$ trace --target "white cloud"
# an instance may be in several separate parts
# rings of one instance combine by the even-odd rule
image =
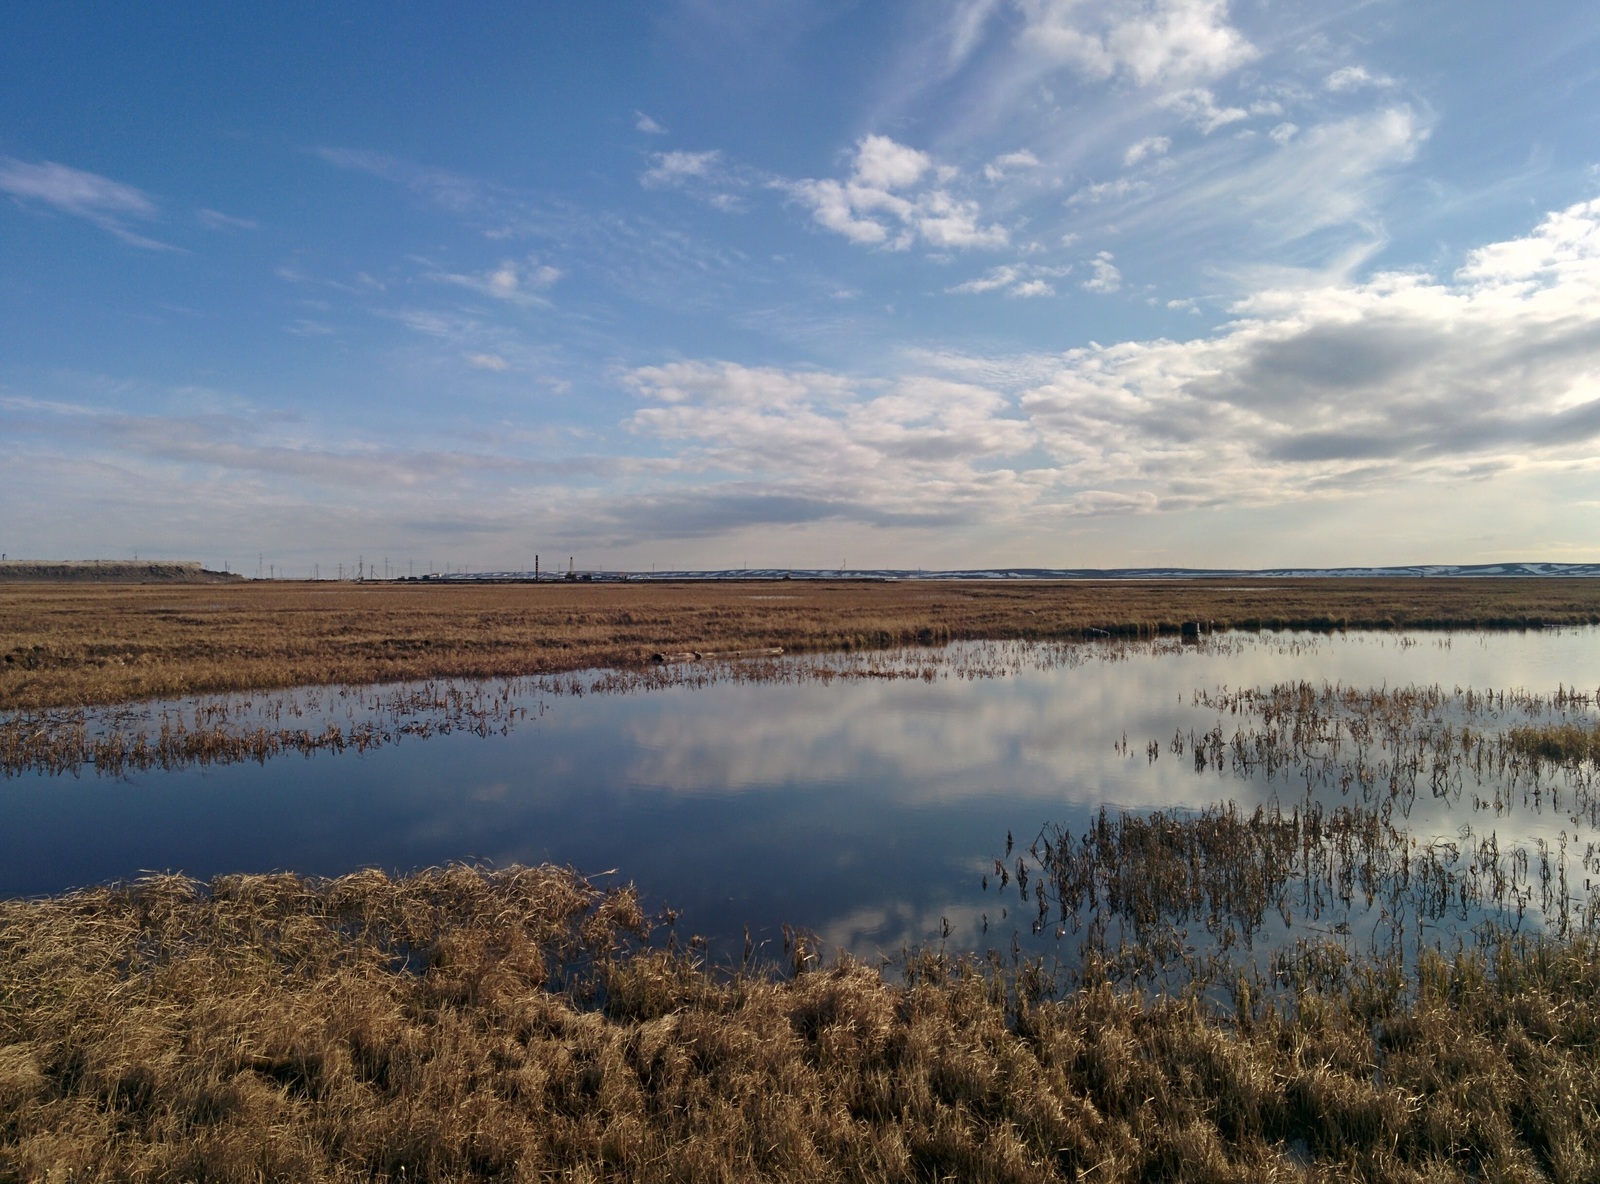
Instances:
[[[1281,145],[1286,144],[1296,135],[1299,130],[1298,126],[1291,122],[1282,122],[1270,130],[1269,136],[1273,141]]]
[[[438,206],[458,215],[481,214],[491,211],[495,205],[497,194],[492,187],[475,178],[462,174],[420,166],[400,158],[369,150],[324,147],[316,150],[316,155],[334,167],[366,173],[405,187]]]
[[[465,359],[470,366],[495,372],[503,372],[509,369],[509,362],[499,355],[490,353],[470,353],[465,355]]]
[[[259,223],[253,219],[231,216],[214,210],[202,208],[196,211],[196,218],[203,225],[209,229],[220,231],[227,230],[259,230]]]
[[[1001,462],[1028,450],[1033,436],[1004,396],[978,385],[928,377],[909,377],[890,384],[862,382],[831,374],[745,367],[730,363],[684,362],[632,371],[627,380],[644,405],[628,422],[633,432],[675,445],[677,468],[710,476],[677,510],[678,530],[692,529],[696,515],[708,515],[723,527],[729,514],[784,515],[793,521],[838,518],[882,524],[933,524],[977,520],[1011,511],[1032,495]]]
[[[1171,139],[1165,136],[1150,136],[1137,141],[1127,149],[1124,155],[1124,165],[1130,167],[1149,157],[1163,156],[1171,149]]]
[[[858,216],[851,194],[844,184],[830,179],[801,181],[793,184],[791,192],[812,207],[813,216],[819,224],[858,243],[872,245],[883,243],[889,238],[889,231],[883,224],[875,220]]]
[[[635,110],[635,129],[643,133],[657,135],[668,135],[667,129],[646,113]]]
[[[73,508],[68,528],[94,519],[94,506],[154,520],[201,505],[255,535],[263,516],[281,513],[288,538],[316,505],[361,515],[346,538],[412,519],[525,538],[531,520],[549,537],[584,524],[626,541],[657,534],[721,535],[760,523],[891,528],[977,524],[998,551],[1058,530],[1060,518],[1334,501],[1359,495],[1466,515],[1529,492],[1554,512],[1557,489],[1591,498],[1600,474],[1600,199],[1550,214],[1525,236],[1475,249],[1453,274],[1379,273],[1358,281],[1283,283],[1236,303],[1229,323],[1188,340],[1133,340],[997,359],[945,354],[901,355],[905,372],[893,379],[693,360],[629,371],[624,380],[638,401],[606,455],[578,455],[569,437],[534,456],[505,441],[454,450],[429,438],[408,445],[402,416],[372,422],[369,437],[311,446],[320,429],[273,413],[218,412],[244,402],[225,395],[192,395],[193,414],[129,416],[126,383],[106,379],[96,406],[0,394],[0,435],[33,441],[0,476],[13,500],[45,492]],[[392,314],[434,342],[443,364],[532,373],[515,340],[455,314]],[[990,293],[1050,280],[1018,264],[984,273]],[[1402,527],[1408,547],[1427,542],[1416,515]],[[1195,534],[1188,523],[1165,529],[1169,550]],[[1206,547],[1231,521],[1206,518]]]
[[[843,181],[828,179],[773,183],[810,208],[816,223],[857,243],[903,250],[919,240],[934,248],[964,249],[1001,247],[1009,244],[1009,231],[997,224],[982,225],[982,210],[976,201],[954,195],[947,185],[960,175],[947,167],[936,166],[929,155],[880,135],[868,135],[858,142],[850,176]],[[932,185],[923,184],[931,175]]]
[[[886,136],[868,134],[859,142],[854,165],[854,179],[860,185],[870,189],[893,190],[914,186],[932,166],[932,160],[927,154],[898,143]]]
[[[496,299],[522,304],[549,304],[538,293],[554,285],[564,274],[559,268],[539,262],[536,256],[530,256],[527,261],[505,260],[487,272],[479,274],[431,273],[429,277],[435,281],[457,285]]]
[[[1014,172],[1025,169],[1036,169],[1042,164],[1035,154],[1027,150],[1019,150],[998,156],[984,167],[985,178],[992,182],[997,182]]]
[[[960,67],[979,45],[990,20],[1001,4],[1001,0],[963,0],[954,13],[948,29],[949,37],[949,48],[946,69],[952,71]]]
[[[1033,279],[1018,284],[1010,290],[1009,294],[1021,298],[1049,296],[1055,295],[1055,288],[1045,280]]]
[[[1119,213],[1119,227],[1124,233],[1193,234],[1202,226],[1248,223],[1251,247],[1262,252],[1332,227],[1352,227],[1369,244],[1383,237],[1377,210],[1393,169],[1413,159],[1430,130],[1408,107],[1387,108],[1303,129],[1274,150],[1240,160],[1231,167],[1213,170],[1180,185],[1165,186],[1159,195],[1134,210]],[[1086,192],[1084,200],[1100,195]]]
[[[1484,475],[1600,471],[1600,212],[1599,199],[1549,216],[1530,236],[1475,250],[1451,278],[1385,272],[1362,281],[1263,290],[1236,305],[1234,321],[1194,340],[1133,340],[1008,361],[926,355],[909,361],[958,376],[956,381],[912,375],[891,382],[698,362],[636,370],[628,378],[644,405],[628,422],[632,430],[670,448],[674,470],[701,483],[677,508],[717,505],[716,515],[791,515],[795,521],[834,517],[883,525],[978,521],[999,532],[1060,516],[1126,515],[1200,508],[1280,505],[1392,489],[1446,488]],[[992,270],[959,290],[996,293],[1039,279],[1011,266]],[[1100,253],[1089,285],[1110,291],[1118,282],[1112,256]],[[999,393],[1021,383],[1016,401]]]
[[[722,155],[719,149],[700,152],[675,151],[652,154],[652,167],[641,175],[640,182],[647,188],[679,187],[691,179],[710,177],[717,169]]]
[[[1055,295],[1055,290],[1049,280],[1070,274],[1071,267],[1053,267],[1021,263],[995,267],[980,277],[945,288],[946,294],[979,294],[996,291],[1015,297],[1038,297]]]
[[[1123,177],[1113,181],[1094,183],[1079,190],[1067,199],[1067,205],[1072,206],[1088,204],[1096,204],[1150,193],[1154,187],[1147,181]]]
[[[1220,127],[1249,118],[1249,113],[1240,107],[1223,107],[1218,105],[1212,92],[1204,88],[1191,88],[1170,94],[1163,101],[1163,105],[1173,110],[1186,121],[1200,128],[1203,134],[1209,135]]]
[[[1405,481],[1452,481],[1472,473],[1600,466],[1600,200],[1549,215],[1530,236],[1481,248],[1448,281],[1421,274],[1385,273],[1360,283],[1262,291],[1236,306],[1237,319],[1214,335],[1189,341],[1134,341],[1069,351],[1056,375],[1023,395],[1022,405],[1061,468],[1057,479],[1067,485],[1149,494],[1161,508],[1291,501]]]
[[[1119,74],[1128,76],[1141,85],[1212,79],[1226,74],[1256,57],[1259,51],[1227,21],[1227,0],[1018,0],[1025,19],[1024,39],[1050,58],[1068,64],[1091,79],[1105,79]]]
[[[1370,87],[1377,88],[1386,88],[1395,85],[1393,78],[1381,75],[1374,75],[1358,65],[1340,68],[1330,73],[1324,80],[1325,89],[1334,93],[1342,93]]]
[[[152,220],[160,213],[154,200],[137,188],[96,174],[53,162],[31,163],[0,155],[0,190],[22,203],[40,202],[66,214],[80,218],[132,245],[147,249],[176,250],[172,245],[132,232],[127,225],[128,219]]]
[[[1114,293],[1120,289],[1122,278],[1120,270],[1114,265],[1112,252],[1101,251],[1089,262],[1094,274],[1081,285],[1084,290],[1102,294]]]

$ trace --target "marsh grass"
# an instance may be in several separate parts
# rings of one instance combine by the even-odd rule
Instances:
[[[658,652],[733,651],[780,647],[790,652],[854,651],[972,639],[1058,640],[1088,637],[1180,635],[1186,625],[1206,628],[1517,628],[1600,623],[1600,581],[1575,579],[1303,580],[942,583],[785,582],[779,599],[769,583],[437,585],[247,583],[199,586],[0,585],[0,710],[27,711],[305,685],[361,685],[449,678],[505,678],[599,667],[637,668]]]
[[[222,878],[205,885],[172,876],[0,906],[0,1180],[685,1180],[1593,1180],[1600,1172],[1600,965],[1592,942],[1503,942],[1489,952],[1426,957],[1410,976],[1391,963],[1333,962],[1222,1010],[1194,993],[1153,997],[1088,972],[1074,990],[1051,1000],[1026,973],[929,949],[909,955],[899,979],[851,961],[784,969],[704,966],[683,948],[643,943],[647,926],[631,888],[604,890],[566,870],[449,868],[396,879],[372,871],[325,882],[287,876]]]
[[[623,669],[602,669],[500,680],[438,680],[389,686],[312,687],[234,695],[201,695],[188,700],[0,714],[0,777],[27,773],[124,775],[139,772],[272,759],[284,755],[365,751],[411,740],[463,732],[481,737],[505,735],[531,715],[541,716],[549,699],[732,685],[961,680],[1007,677],[1024,669],[1070,667],[1092,661],[1120,661],[1134,651],[1183,648],[1175,641],[1116,641],[1074,646],[1049,643],[977,642],[947,648],[907,647],[825,655],[733,657],[711,656]]]
[[[1539,761],[1571,765],[1600,762],[1600,725],[1583,725],[1571,723],[1528,725],[1511,728],[1506,737],[1507,746],[1521,755]]]
[[[1275,804],[1246,812],[1231,802],[1193,812],[1122,813],[1104,809],[1082,832],[1047,825],[1012,875],[997,877],[1001,891],[1014,884],[1024,906],[1035,906],[1034,933],[1053,927],[1074,975],[1089,964],[1125,983],[1175,990],[1230,988],[1238,973],[1262,974],[1269,983],[1292,976],[1295,961],[1309,949],[1323,960],[1336,950],[1342,964],[1382,963],[1414,970],[1428,954],[1467,949],[1488,952],[1512,936],[1600,937],[1600,897],[1571,881],[1564,853],[1500,845],[1497,837],[1430,839],[1387,823],[1377,810],[1350,804],[1328,809],[1310,800],[1287,812]],[[1592,848],[1579,873],[1594,873]]]

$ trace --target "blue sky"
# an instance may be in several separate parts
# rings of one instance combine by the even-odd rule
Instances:
[[[0,36],[0,551],[33,557],[153,555],[298,571],[366,558],[497,568],[573,554],[588,567],[1352,564],[1594,559],[1600,521],[1600,11],[1588,6],[1382,0],[920,0],[910,3],[685,0],[651,3],[446,5],[7,4]]]

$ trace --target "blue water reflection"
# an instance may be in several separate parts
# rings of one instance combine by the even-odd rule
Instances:
[[[1600,629],[1497,634],[1224,635],[1189,647],[1172,642],[1056,647],[992,644],[951,648],[932,677],[719,684],[577,698],[529,691],[529,715],[503,736],[442,735],[369,751],[114,778],[25,776],[0,781],[0,895],[32,895],[169,868],[197,876],[281,869],[331,876],[369,865],[402,871],[453,860],[561,863],[636,881],[651,901],[680,909],[679,929],[736,949],[747,924],[759,940],[772,940],[785,921],[866,956],[935,938],[948,920],[954,941],[980,947],[1016,926],[996,894],[978,889],[1011,832],[1024,848],[1046,823],[1078,826],[1104,805],[1131,809],[1193,807],[1231,799],[1248,809],[1283,787],[1196,771],[1185,759],[1147,760],[1144,742],[1217,723],[1216,711],[1193,705],[1194,691],[1305,679],[1366,687],[1415,683],[1543,690],[1600,684]],[[1576,832],[1567,818],[1554,813],[1499,821],[1502,843]],[[1462,823],[1448,804],[1423,803],[1409,823],[1423,833],[1454,834]],[[867,659],[795,659],[806,669]],[[980,667],[1001,677],[962,677]]]

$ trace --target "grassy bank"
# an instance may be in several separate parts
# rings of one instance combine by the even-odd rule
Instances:
[[[1058,638],[1176,631],[1186,622],[1210,622],[1219,627],[1519,627],[1600,622],[1600,580],[1359,580],[1335,579],[1237,582],[975,583],[770,583],[441,586],[253,583],[201,587],[17,585],[0,587],[0,711],[108,704],[153,697],[337,683],[356,685],[404,679],[509,676],[646,663],[655,652],[738,650],[779,646],[791,651],[857,649],[973,638]]]
[[[1504,947],[1489,960],[1426,958],[1412,983],[1390,971],[1343,969],[1221,1013],[1194,999],[1150,1001],[1100,981],[1051,1001],[970,964],[925,955],[900,982],[857,964],[778,975],[708,971],[682,956],[637,946],[643,922],[631,891],[605,891],[550,867],[487,873],[456,867],[395,880],[370,872],[321,883],[289,876],[224,878],[205,886],[171,877],[40,901],[0,903],[0,1180],[948,1180],[1594,1180],[1600,1173],[1600,966],[1591,945]]]

